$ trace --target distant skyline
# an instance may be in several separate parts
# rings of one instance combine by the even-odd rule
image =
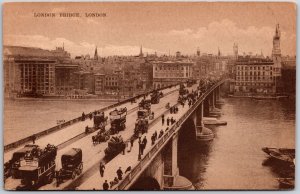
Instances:
[[[201,53],[210,53],[217,54],[219,47],[222,54],[233,55],[233,44],[238,42],[239,54],[251,52],[255,55],[261,53],[270,56],[272,51],[272,39],[275,32],[275,26],[279,22],[281,33],[281,51],[283,55],[296,55],[296,5],[292,3],[241,3],[237,2],[227,3],[198,2],[182,3],[171,2],[125,3],[93,3],[5,3],[3,9],[3,45],[28,46],[52,50],[64,43],[65,48],[72,56],[89,54],[92,58],[97,45],[99,56],[120,55],[138,55],[140,51],[140,46],[143,45],[143,52],[163,54],[174,54],[178,51],[185,55],[195,54],[199,46]],[[34,13],[71,13],[79,13],[81,17],[34,17]],[[85,17],[85,13],[104,13],[107,17]]]

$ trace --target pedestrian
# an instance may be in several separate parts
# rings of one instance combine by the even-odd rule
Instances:
[[[55,171],[56,183],[56,187],[59,187],[61,181],[60,176],[60,171]]]
[[[161,130],[158,138],[162,137],[164,132],[163,132],[162,128]]]
[[[33,144],[35,144],[36,136],[35,135],[31,135],[33,136],[31,137],[33,142]]]
[[[118,184],[119,181],[117,177],[115,177],[113,183],[113,185]]]
[[[105,180],[105,182],[103,184],[103,190],[108,190],[109,188],[109,183],[108,185],[107,180]]]
[[[157,131],[155,131],[154,135],[155,137],[155,141],[157,138]]]
[[[143,140],[144,147],[146,147],[147,143],[147,140],[146,135]]]
[[[131,171],[131,166],[129,166],[125,171],[125,175],[126,173]]]
[[[141,145],[141,154],[142,156],[145,148],[145,145],[142,141],[140,145]]]
[[[104,172],[105,166],[101,161],[100,164],[99,168],[100,174],[100,176],[103,177],[104,176]]]
[[[121,169],[121,167],[119,167],[119,168],[116,173],[117,173],[118,179],[121,180],[122,180],[122,177],[123,173]]]
[[[123,155],[125,155],[126,143],[124,141],[122,145]]]
[[[130,150],[129,148],[128,152],[131,152],[133,145],[134,140],[135,139],[131,138],[130,143]]]
[[[139,142],[138,140],[139,148],[139,154],[143,153],[142,152],[142,147],[141,143],[142,145],[141,137],[139,137]]]
[[[154,145],[155,141],[155,137],[154,133],[151,137],[152,145]]]
[[[131,143],[131,147],[133,147],[134,139],[132,137],[130,143]]]
[[[168,116],[167,121],[167,126],[169,126],[170,120]]]
[[[170,114],[174,113],[173,112],[173,107],[171,107],[170,110]]]
[[[80,120],[84,121],[85,119],[85,113],[83,111],[82,115],[82,119]]]

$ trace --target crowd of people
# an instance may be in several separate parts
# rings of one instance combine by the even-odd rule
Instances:
[[[204,92],[212,85],[217,81],[213,81],[209,80],[210,81],[200,81],[199,85],[196,91],[193,91],[189,92],[184,96],[180,96],[181,101],[179,102],[182,104],[183,108],[186,102],[190,108]],[[165,129],[161,129],[158,134],[157,129],[151,136],[151,145],[153,146],[156,142],[159,139],[163,136],[165,132],[167,132],[172,125],[176,123],[176,118],[175,120],[173,116],[166,118],[166,123],[167,127]],[[107,190],[115,185],[119,183],[119,181],[123,179],[123,175],[130,171],[131,171],[131,167],[129,165],[124,174],[121,167],[116,171],[116,175],[117,175],[113,180],[108,183],[106,179],[104,183],[103,184],[103,190]],[[147,145],[148,140],[146,136],[142,137],[138,137],[138,160],[142,160],[141,159],[144,154],[144,151]],[[169,108],[169,112],[170,114],[174,114],[178,113],[179,109],[177,105],[170,107]],[[105,166],[101,163],[99,167],[100,171],[100,176],[103,177],[104,173]],[[131,151],[135,139],[131,137],[130,142],[130,149],[127,151],[129,152]],[[165,122],[165,116],[164,114],[160,117],[162,117],[162,126],[164,126]],[[125,154],[125,152],[123,149],[123,154]]]

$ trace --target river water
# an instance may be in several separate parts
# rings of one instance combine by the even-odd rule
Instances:
[[[197,144],[183,151],[179,148],[178,161],[180,174],[188,178],[198,190],[219,190],[232,189],[245,190],[258,189],[262,190],[267,189],[279,189],[279,185],[276,178],[289,176],[287,172],[291,169],[282,168],[281,165],[272,163],[261,149],[263,147],[280,147],[295,148],[295,102],[290,100],[279,101],[275,100],[259,100],[230,98],[225,99],[225,104],[221,106],[222,114],[219,120],[227,120],[227,126],[210,127],[215,135],[215,139],[209,143],[203,144]]]
[[[215,138],[212,142],[205,144],[198,144],[186,150],[178,156],[179,160],[178,162],[180,174],[191,180],[195,187],[200,190],[248,189],[279,189],[276,178],[287,176],[284,169],[283,170],[272,164],[268,164],[267,155],[260,149],[263,147],[282,147],[295,148],[295,102],[290,100],[281,101],[271,100],[262,100],[262,101],[247,99],[228,98],[221,107],[222,113],[220,120],[227,120],[227,126],[210,127],[215,134]],[[68,120],[80,116],[83,111],[87,113],[104,107],[114,103],[91,100],[70,101],[48,100],[26,100],[22,101],[5,101],[4,134],[4,144],[6,144],[40,131],[55,126],[57,120],[61,119]]]
[[[57,120],[63,120],[67,121],[75,118],[81,116],[82,112],[88,113],[92,111],[100,109],[114,103],[115,102],[105,102],[98,100],[46,100],[29,100],[11,100],[5,99],[4,110],[4,145],[15,141],[33,134],[55,126],[57,125]]]

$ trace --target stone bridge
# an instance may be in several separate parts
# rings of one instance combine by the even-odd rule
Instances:
[[[212,131],[205,127],[203,123],[203,116],[209,116],[210,113],[216,113],[215,105],[220,98],[220,86],[227,80],[222,80],[213,85],[204,93],[198,97],[196,101],[186,112],[182,113],[181,117],[164,134],[151,148],[136,165],[132,168],[131,172],[127,173],[122,181],[113,188],[116,190],[185,190],[193,189],[193,185],[187,178],[180,176],[178,166],[178,147],[184,144],[200,141],[208,141],[214,138]]]

